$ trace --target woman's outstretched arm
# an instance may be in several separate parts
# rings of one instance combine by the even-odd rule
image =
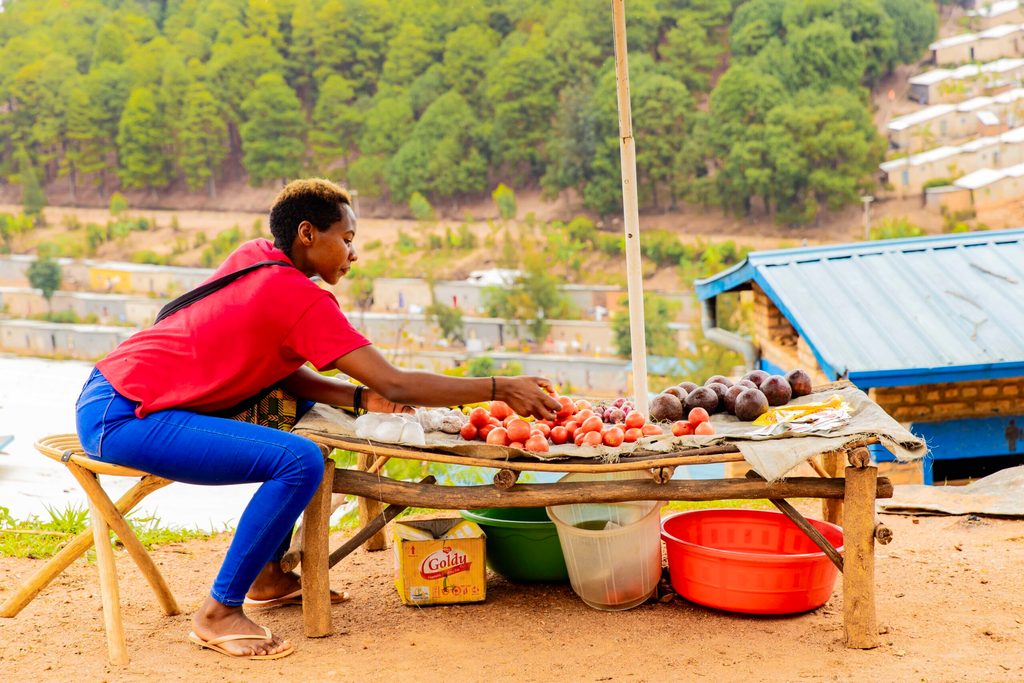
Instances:
[[[400,405],[447,406],[498,399],[506,402],[517,414],[552,419],[561,406],[553,396],[553,387],[546,378],[530,376],[466,378],[454,377],[427,372],[401,369],[392,365],[370,344],[349,353],[334,361],[334,367],[365,384],[386,399]]]

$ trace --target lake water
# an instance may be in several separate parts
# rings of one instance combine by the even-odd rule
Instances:
[[[0,355],[0,436],[13,435],[15,440],[5,448],[7,455],[0,455],[0,506],[8,508],[14,517],[21,519],[36,515],[46,519],[48,507],[63,511],[68,505],[87,507],[87,500],[78,485],[64,466],[38,453],[31,445],[42,436],[75,432],[74,403],[92,367],[88,362],[60,361]],[[164,526],[221,530],[234,525],[259,484],[212,487],[175,483],[148,496],[139,507],[137,515],[158,517]],[[454,481],[489,482],[491,473],[477,469],[433,465],[430,470],[443,483]],[[675,479],[720,477],[724,472],[723,464],[676,468]],[[114,501],[134,483],[134,479],[123,477],[104,477],[103,484]],[[552,481],[561,476],[553,473],[530,473],[524,480],[533,482]],[[336,520],[345,510],[341,509],[335,515]]]

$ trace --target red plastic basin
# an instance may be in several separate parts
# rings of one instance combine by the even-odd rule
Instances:
[[[676,513],[662,519],[662,537],[665,541],[672,586],[678,594],[695,603],[728,611],[756,614],[787,614],[807,611],[822,606],[831,596],[838,570],[828,557],[786,516],[778,512],[737,509],[710,509]],[[841,527],[821,521],[808,520],[842,553],[843,533]]]

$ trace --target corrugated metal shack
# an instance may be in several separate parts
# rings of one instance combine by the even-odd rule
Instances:
[[[931,457],[924,462],[922,475],[925,484],[975,477],[1009,466],[1024,463],[1024,228],[820,247],[755,252],[732,268],[694,284],[703,306],[707,336],[745,352],[748,362],[775,373],[801,367],[821,381],[847,377],[930,445]],[[754,292],[754,343],[718,329],[715,317],[717,296],[744,290]],[[875,451],[880,461],[886,452]]]

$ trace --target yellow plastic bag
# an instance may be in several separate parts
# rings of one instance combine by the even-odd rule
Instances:
[[[833,394],[829,399],[823,402],[781,406],[770,410],[760,416],[751,423],[754,425],[763,426],[793,421],[821,411],[841,409],[851,412],[850,406],[837,394]]]

